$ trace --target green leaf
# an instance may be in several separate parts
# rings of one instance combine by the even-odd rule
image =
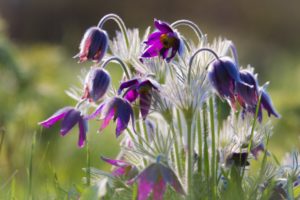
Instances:
[[[300,185],[298,185],[294,187],[293,190],[293,194],[295,198],[296,198],[300,197]]]

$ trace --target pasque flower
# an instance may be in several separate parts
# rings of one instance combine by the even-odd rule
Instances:
[[[165,192],[166,190],[166,184],[170,184],[175,191],[181,194],[184,194],[184,191],[175,173],[169,168],[160,163],[156,162],[158,163],[154,163],[149,166],[138,175],[136,179],[138,186],[138,200],[147,200],[152,190],[153,194],[153,199],[158,200],[162,200]]]
[[[146,42],[145,43],[147,46],[141,57],[144,58],[148,58],[158,56],[160,56],[168,62],[175,56],[177,52],[181,54],[182,44],[178,34],[166,23],[155,19],[154,24],[157,30],[151,34],[149,36]]]
[[[127,89],[124,95],[124,98],[128,100],[130,102],[134,102],[139,96],[140,100],[140,111],[143,119],[145,119],[147,116],[149,112],[151,104],[152,98],[152,93],[153,89],[158,91],[159,85],[156,81],[155,81],[149,78],[143,79],[136,78],[122,83],[119,88],[118,93],[121,94],[124,89]]]
[[[116,124],[117,124],[116,129],[116,135],[117,137],[126,129],[131,117],[132,123],[134,126],[134,121],[133,112],[132,108],[129,102],[125,99],[118,97],[114,97],[110,99],[99,105],[97,109],[91,115],[86,117],[86,119],[92,119],[101,114],[104,119],[100,128],[100,132],[101,131],[108,125],[111,120],[117,121]]]
[[[50,128],[53,125],[60,120],[62,120],[61,124],[60,135],[65,136],[77,123],[79,127],[79,134],[78,145],[80,148],[84,146],[86,138],[87,126],[87,122],[84,118],[79,111],[72,107],[65,107],[59,110],[50,117],[44,121],[40,122],[39,124],[46,128]]]
[[[217,92],[220,97],[228,100],[233,108],[235,108],[235,102],[236,86],[238,83],[245,86],[246,87],[250,87],[250,86],[246,84],[241,80],[240,75],[238,69],[236,65],[232,59],[228,57],[221,57],[223,58],[219,58],[212,62],[208,68],[208,78],[211,83],[213,87]]]
[[[127,180],[134,178],[134,177],[137,173],[138,172],[136,167],[132,165],[125,161],[121,160],[116,160],[103,157],[100,158],[107,163],[112,165],[116,167],[117,168],[113,170],[112,175],[116,177],[125,177],[129,179]]]
[[[110,75],[109,74],[106,70],[102,68],[92,67],[86,77],[85,82],[85,92],[82,98],[90,99],[89,100],[90,102],[94,101],[95,102],[97,101],[104,96],[105,92],[106,93],[111,81]]]
[[[243,82],[253,87],[250,87],[246,86],[240,83],[237,83],[237,97],[238,101],[243,108],[244,108],[244,112],[249,112],[253,114],[255,114],[259,98],[259,93],[261,93],[261,99],[260,106],[258,112],[258,120],[262,122],[262,108],[263,108],[268,112],[268,116],[274,115],[275,117],[279,118],[280,116],[276,111],[272,103],[272,101],[269,95],[265,90],[266,89],[259,88],[258,82],[255,76],[250,72],[246,70],[241,70],[240,73],[240,77]]]
[[[79,58],[79,62],[82,62],[87,60],[91,60],[95,62],[99,62],[102,59],[106,52],[108,47],[108,38],[107,33],[103,30],[97,27],[90,27],[85,33],[82,39],[79,47],[80,51],[77,55],[74,56],[74,58]]]

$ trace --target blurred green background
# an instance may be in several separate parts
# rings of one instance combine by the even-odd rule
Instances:
[[[63,193],[79,183],[84,175],[82,168],[86,166],[86,149],[78,149],[76,144],[77,140],[77,127],[64,138],[59,136],[59,126],[44,131],[36,123],[46,118],[58,109],[66,105],[72,105],[76,103],[65,95],[65,90],[78,82],[77,76],[82,68],[88,69],[89,63],[79,64],[71,57],[77,53],[80,40],[85,30],[89,27],[97,24],[98,20],[104,15],[112,12],[120,15],[128,27],[135,27],[144,29],[148,26],[152,26],[154,18],[172,22],[179,19],[189,19],[197,23],[208,36],[210,41],[215,37],[222,36],[234,41],[239,53],[239,60],[242,65],[252,64],[259,74],[259,80],[261,84],[267,81],[271,81],[269,89],[274,105],[283,117],[279,120],[273,118],[274,130],[274,135],[271,141],[271,150],[280,157],[287,151],[299,147],[300,117],[300,11],[300,1],[296,0],[284,1],[280,0],[246,1],[237,0],[229,1],[216,0],[212,1],[191,1],[169,0],[162,1],[114,0],[62,0],[0,0],[0,7],[0,191],[0,199],[11,195],[21,199],[25,198],[31,182],[35,199],[50,199],[59,198],[53,194],[54,190]],[[118,153],[118,143],[114,135],[113,126],[101,134],[95,134],[99,124],[93,122],[89,134],[92,166],[104,169],[110,169],[98,158],[102,155],[112,157]],[[114,85],[120,81],[120,71],[114,68],[109,68],[114,77]],[[114,23],[104,25],[112,38],[117,27]],[[184,34],[194,36],[190,30],[179,29]],[[35,144],[32,149],[33,138],[36,133],[36,140]],[[32,174],[32,181],[29,181],[30,174]],[[29,165],[32,157],[32,166]],[[13,190],[17,191],[12,195]]]

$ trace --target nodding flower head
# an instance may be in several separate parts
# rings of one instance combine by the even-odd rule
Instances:
[[[111,80],[109,73],[104,69],[102,68],[92,67],[88,74],[87,75],[85,81],[85,92],[82,98],[85,99],[89,99],[90,102],[94,101],[95,102],[97,101],[105,95],[110,84]]]
[[[143,119],[146,119],[150,109],[152,98],[152,93],[153,89],[158,91],[159,85],[156,81],[155,81],[149,78],[144,79],[140,79],[136,78],[122,83],[119,88],[118,93],[121,94],[121,93],[124,89],[128,88],[124,94],[124,98],[131,102],[135,101],[139,96],[140,100],[140,111]]]
[[[74,58],[79,58],[79,62],[83,62],[87,60],[91,60],[95,62],[100,62],[100,61],[104,56],[107,50],[108,46],[108,38],[107,33],[103,30],[97,27],[90,27],[85,33],[82,39],[79,47],[80,51]]]
[[[130,164],[125,161],[121,160],[115,160],[103,157],[100,158],[107,163],[112,165],[116,167],[113,171],[112,174],[113,176],[118,177],[123,177],[129,180],[133,178],[137,175],[138,171],[136,167]]]
[[[275,109],[273,105],[272,101],[268,93],[263,89],[262,88],[261,95],[261,104],[262,108],[263,108],[268,112],[268,116],[274,115],[276,118],[280,118],[280,114],[278,114],[278,113]]]
[[[258,99],[258,90],[259,88],[257,80],[252,73],[247,70],[241,70],[240,73],[240,78],[243,82],[248,84],[248,85],[252,86],[252,88],[243,84],[239,83],[237,83],[237,97],[238,101],[242,107],[251,106],[251,107],[256,106]]]
[[[116,123],[116,134],[117,138],[127,127],[130,119],[131,118],[134,129],[134,122],[133,111],[131,106],[128,101],[122,98],[116,97],[114,97],[110,99],[99,105],[99,106],[91,115],[86,117],[86,119],[92,119],[96,117],[97,115],[101,114],[104,119],[100,128],[100,131],[107,127],[112,118]]]
[[[236,65],[232,59],[228,57],[222,57],[212,62],[208,68],[208,76],[209,80],[219,96],[224,99],[227,99],[230,103],[233,108],[235,107],[235,93],[236,83],[240,83],[243,84],[241,81],[237,66]]]
[[[138,186],[138,200],[147,200],[152,190],[153,194],[153,199],[158,200],[162,200],[165,192],[166,190],[166,184],[170,184],[175,191],[181,194],[185,194],[180,182],[179,181],[175,173],[169,168],[158,162],[152,164],[145,169],[138,175],[136,179]]]
[[[145,43],[147,46],[141,57],[144,58],[148,58],[153,57],[160,56],[168,62],[175,56],[177,52],[181,53],[182,46],[182,42],[179,37],[177,33],[166,23],[155,19],[154,24],[157,30],[151,34],[149,36],[147,40]]]
[[[87,122],[83,117],[79,111],[72,107],[65,107],[59,110],[50,117],[44,121],[40,122],[39,124],[46,128],[50,128],[53,125],[58,121],[62,119],[61,127],[60,132],[61,136],[65,136],[77,123],[79,127],[79,136],[78,145],[81,149],[84,146],[86,138],[87,126]]]

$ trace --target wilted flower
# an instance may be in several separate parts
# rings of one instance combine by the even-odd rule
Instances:
[[[90,100],[88,101],[93,101],[95,102],[102,98],[106,92],[110,84],[111,80],[109,73],[104,69],[95,67],[94,67],[93,66],[87,75],[85,81],[85,92],[82,98],[86,98]]]
[[[119,88],[118,93],[121,94],[122,90],[128,88],[124,94],[124,98],[128,100],[130,102],[132,102],[136,100],[139,95],[140,99],[140,111],[143,119],[145,119],[149,112],[151,104],[152,98],[152,91],[153,89],[158,90],[159,86],[157,82],[149,78],[143,80],[141,79],[137,79],[137,78],[122,83]]]
[[[153,199],[158,200],[162,200],[165,192],[167,183],[171,185],[175,191],[181,194],[184,194],[184,191],[176,175],[170,168],[166,167],[162,164],[158,163],[153,163],[140,173],[136,178],[138,186],[138,200],[146,200],[152,191],[153,191]]]
[[[46,128],[50,128],[53,125],[58,121],[62,119],[61,127],[60,132],[61,135],[64,136],[78,123],[79,129],[79,136],[78,145],[80,148],[84,146],[86,138],[87,126],[87,122],[84,118],[79,111],[72,107],[65,107],[59,110],[50,117],[44,121],[40,122],[39,124]]]
[[[108,38],[107,33],[103,30],[97,27],[90,27],[85,33],[82,39],[79,47],[80,51],[74,58],[79,58],[79,62],[82,62],[87,60],[91,60],[97,62],[98,62],[102,59],[106,52],[108,47]]]
[[[122,160],[115,160],[103,157],[101,157],[102,160],[118,168],[114,169],[116,170],[113,170],[112,175],[117,177],[121,177],[123,176],[129,179],[134,178],[134,177],[138,172],[136,167]]]
[[[214,88],[217,92],[220,97],[228,100],[233,108],[235,108],[235,93],[237,83],[243,84],[246,87],[250,87],[241,81],[238,69],[236,65],[232,60],[231,58],[227,57],[222,57],[212,62],[208,68],[208,76],[209,80]]]
[[[130,119],[131,118],[133,124],[134,124],[134,120],[132,107],[131,106],[127,100],[118,97],[114,97],[110,99],[99,105],[99,107],[95,110],[96,111],[86,118],[87,119],[92,119],[96,117],[97,115],[102,114],[102,117],[104,117],[100,130],[101,131],[108,125],[111,119],[116,120],[117,120],[116,134],[117,138],[127,127]]]
[[[154,24],[157,29],[158,30],[149,35],[148,40],[144,42],[147,46],[141,57],[144,58],[148,58],[158,56],[160,56],[168,62],[175,56],[177,52],[181,54],[182,44],[182,43],[177,33],[166,23],[155,19]]]

